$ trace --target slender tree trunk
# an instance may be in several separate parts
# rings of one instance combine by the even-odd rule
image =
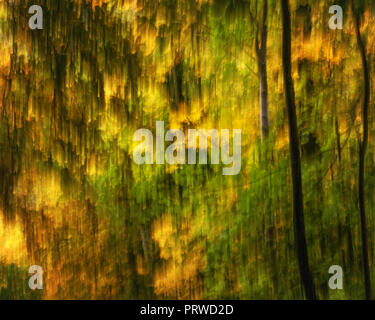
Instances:
[[[299,269],[306,296],[306,298],[312,300],[316,299],[315,289],[311,272],[309,266],[306,240],[303,207],[303,199],[300,155],[295,100],[294,84],[293,83],[291,65],[291,26],[289,6],[288,0],[281,0],[282,6],[283,32],[283,58],[284,83],[286,98],[286,103],[289,121],[289,139],[291,159],[291,165],[293,185],[293,214],[294,234],[297,251]]]
[[[338,120],[338,118],[336,115],[335,120],[335,124],[336,142],[338,154],[339,168],[341,167],[341,149],[340,136],[340,132]]]
[[[262,140],[268,136],[269,128],[269,119],[268,110],[269,106],[268,95],[267,67],[266,61],[267,45],[267,37],[268,31],[267,24],[268,0],[263,0],[263,13],[261,33],[260,46],[259,44],[258,37],[256,43],[256,50],[258,66],[258,74],[260,86],[260,116],[261,134]]]
[[[370,98],[370,79],[368,63],[367,61],[365,45],[361,37],[360,30],[360,17],[355,12],[354,4],[352,0],[352,10],[355,22],[356,36],[363,66],[364,86],[365,88],[362,114],[363,134],[362,142],[360,142],[359,161],[359,202],[361,223],[362,245],[363,262],[364,272],[365,287],[366,299],[371,300],[371,285],[369,263],[368,252],[367,229],[366,216],[364,191],[365,181],[365,160],[368,142],[368,113]]]

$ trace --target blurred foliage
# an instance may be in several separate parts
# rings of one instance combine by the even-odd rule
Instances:
[[[260,17],[261,1],[245,0],[42,0],[36,1],[0,0],[0,260],[0,299],[202,299],[303,299],[293,237],[287,118],[284,99],[281,54],[281,22],[279,1],[269,1],[267,62],[268,66],[270,132],[266,142],[260,140],[258,80],[254,46],[257,30],[248,12]],[[346,1],[341,1],[345,11],[344,30],[330,30],[328,9],[335,1],[291,0],[293,35],[292,59],[302,156],[306,230],[311,265],[319,299],[359,299],[364,297],[358,202],[358,143],[361,132],[361,103],[363,95],[362,67],[357,48],[353,22]],[[155,131],[155,120],[164,120],[167,128],[242,129],[242,170],[239,176],[222,176],[219,166],[188,165],[184,166],[136,165],[132,160],[133,134],[139,127]],[[374,100],[370,108],[370,140],[366,163],[366,192],[371,273],[374,280],[375,206]],[[362,1],[361,26],[373,75],[375,63],[375,16],[371,1]],[[37,293],[27,289],[28,265],[41,265],[45,271],[45,289]],[[337,264],[344,268],[344,291],[328,290],[329,266]],[[28,8],[35,3],[44,8],[44,30],[30,30]]]

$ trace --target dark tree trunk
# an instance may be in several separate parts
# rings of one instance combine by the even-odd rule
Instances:
[[[341,151],[340,134],[339,125],[337,116],[336,116],[335,121],[335,125],[336,141],[338,154],[339,168],[341,165]]]
[[[316,299],[316,295],[312,275],[309,266],[305,230],[303,207],[303,199],[300,155],[295,100],[294,84],[293,83],[291,65],[291,26],[289,6],[288,0],[282,0],[283,40],[283,57],[284,83],[286,99],[286,103],[289,121],[289,134],[291,161],[291,165],[293,185],[293,214],[294,234],[297,251],[298,261],[300,273],[306,296],[306,298],[312,300]]]
[[[268,31],[267,24],[268,0],[263,0],[263,14],[261,32],[260,46],[257,36],[256,46],[256,50],[258,66],[258,73],[260,88],[260,120],[261,132],[262,140],[268,136],[269,128],[269,122],[268,109],[269,105],[268,96],[267,68],[266,60],[267,46],[267,37]]]
[[[370,80],[369,69],[366,54],[365,45],[361,37],[360,30],[360,17],[355,12],[354,4],[352,0],[352,11],[354,16],[357,42],[361,57],[363,67],[364,85],[365,88],[362,114],[363,130],[363,135],[362,142],[360,142],[359,161],[359,202],[361,223],[362,245],[363,262],[364,272],[365,287],[366,299],[371,300],[371,285],[369,263],[368,252],[367,229],[366,216],[364,192],[365,180],[364,173],[365,175],[365,160],[368,142],[368,113],[370,97]]]

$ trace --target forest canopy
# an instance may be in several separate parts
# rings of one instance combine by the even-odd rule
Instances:
[[[354,299],[373,298],[375,239],[375,129],[374,124],[375,4],[368,0],[314,1],[310,0],[42,0],[0,0],[0,217],[0,299]],[[167,164],[138,165],[134,160],[134,133],[142,127],[156,133],[157,121],[163,121],[166,129],[179,129],[187,139],[189,130],[229,130],[231,144],[235,130],[241,130],[241,158],[239,175],[222,175],[223,163]],[[44,289],[32,291],[27,284],[30,265],[40,265],[44,271]],[[330,290],[328,269],[338,264],[344,271],[343,290]],[[333,4],[343,8],[343,28],[332,30],[329,26]],[[43,28],[30,29],[31,5],[43,7]],[[203,149],[212,160],[212,137]]]

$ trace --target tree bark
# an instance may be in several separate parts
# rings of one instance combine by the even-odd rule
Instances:
[[[268,0],[263,0],[263,14],[261,32],[260,46],[257,36],[256,43],[256,49],[258,68],[258,73],[260,88],[260,93],[259,91],[260,99],[260,118],[261,134],[262,140],[268,136],[269,128],[269,118],[268,111],[269,107],[268,92],[267,69],[266,59],[267,49],[267,37],[268,33],[267,22],[268,4]]]
[[[365,160],[368,142],[368,113],[370,98],[370,77],[368,64],[366,54],[365,44],[361,37],[360,28],[360,19],[359,15],[355,13],[354,2],[352,1],[352,10],[355,22],[355,27],[357,42],[361,57],[363,67],[364,87],[365,90],[362,113],[363,133],[362,142],[360,142],[359,151],[359,203],[361,224],[362,246],[363,262],[365,286],[365,291],[366,299],[371,300],[371,284],[369,264],[368,251],[367,229],[366,214],[364,189],[365,183]]]
[[[315,289],[311,272],[309,267],[307,246],[306,241],[303,205],[303,197],[300,154],[296,112],[294,86],[292,77],[291,62],[291,26],[289,4],[288,0],[281,0],[282,6],[283,34],[283,54],[282,58],[283,62],[284,84],[289,123],[289,140],[291,160],[291,164],[293,187],[293,215],[294,233],[300,274],[307,299],[312,300],[316,299]]]

